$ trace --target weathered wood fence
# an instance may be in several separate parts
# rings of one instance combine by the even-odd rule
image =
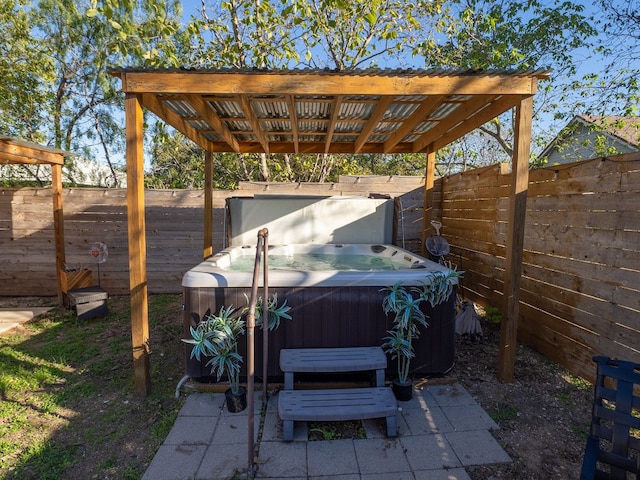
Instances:
[[[51,190],[30,188],[0,190],[0,296],[56,295],[55,253]],[[112,294],[129,294],[126,189],[75,188],[64,190],[63,198],[66,260],[66,268],[91,268],[96,281]],[[147,245],[147,272],[149,293],[181,293],[181,280],[185,272],[203,260],[204,192],[189,190],[146,190],[145,195],[145,210]],[[249,196],[259,193],[317,195],[387,195],[396,199],[397,211],[396,243],[419,252],[422,224],[424,177],[354,177],[344,176],[335,184],[271,184],[247,182],[234,191],[214,191],[213,206],[213,232],[214,252],[221,250],[225,244],[225,199],[232,196]],[[109,253],[106,261],[98,266],[90,255],[91,245],[95,242],[105,242]]]
[[[520,340],[531,345],[546,356],[586,379],[594,379],[595,371],[591,358],[596,353],[640,362],[640,153],[592,160],[531,171],[528,192],[518,335]],[[507,211],[510,179],[504,166],[497,165],[447,177],[442,180],[442,210],[435,213],[442,216],[442,232],[452,246],[453,258],[465,272],[464,283],[466,297],[485,305],[502,306]]]
[[[580,376],[593,379],[592,355],[600,354],[640,361],[640,153],[534,170],[530,172],[520,302],[519,339]],[[451,260],[464,272],[464,295],[480,304],[502,307],[507,211],[510,179],[505,166],[496,165],[435,180],[431,214],[443,223],[442,233],[452,246]],[[0,295],[55,295],[55,258],[51,195],[49,189],[0,189]],[[147,259],[149,290],[153,293],[179,293],[182,274],[202,260],[204,194],[200,191],[150,191],[146,192]],[[65,241],[68,267],[91,267],[97,277],[97,270],[88,253],[92,242],[103,241],[109,246],[109,259],[100,266],[100,283],[112,294],[129,293],[125,190],[101,189],[69,189],[64,192]],[[389,195],[396,198],[396,243],[418,253],[421,249],[424,178],[392,177],[343,177],[336,184],[281,184],[243,183],[238,191],[214,191],[214,251],[223,248],[225,235],[224,202],[226,197],[269,193],[317,195]]]

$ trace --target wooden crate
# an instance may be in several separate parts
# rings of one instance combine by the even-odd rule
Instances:
[[[80,270],[64,271],[61,274],[62,284],[61,286],[63,294],[72,289],[90,287],[94,285],[92,271],[88,269],[78,269]]]

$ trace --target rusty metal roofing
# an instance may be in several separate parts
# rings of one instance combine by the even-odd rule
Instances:
[[[341,72],[320,70],[152,70],[123,69],[111,73],[121,78],[123,92],[137,95],[142,106],[210,152],[264,153],[408,153],[439,149],[517,105],[522,99],[535,94],[538,80],[549,76],[545,71],[510,71],[456,72],[445,70],[368,70]]]

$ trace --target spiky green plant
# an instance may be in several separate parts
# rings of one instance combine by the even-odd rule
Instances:
[[[419,337],[419,326],[428,327],[427,318],[420,306],[423,301],[434,307],[447,300],[453,291],[455,285],[462,272],[452,270],[448,272],[431,272],[429,281],[424,283],[421,287],[406,288],[400,282],[380,290],[386,293],[382,303],[383,310],[386,315],[393,314],[393,328],[387,331],[388,335],[383,338],[384,342],[382,346],[386,353],[390,354],[392,359],[397,359],[398,372],[398,382],[406,386],[409,382],[410,361],[415,355],[412,342]]]
[[[200,361],[202,357],[211,357],[205,365],[211,367],[211,373],[215,375],[218,382],[226,374],[233,394],[237,395],[240,390],[240,374],[243,358],[238,352],[238,340],[245,331],[245,316],[250,308],[235,309],[231,306],[227,307],[222,306],[217,314],[207,314],[198,325],[190,327],[191,338],[181,340],[193,346],[190,356]],[[267,312],[269,320],[269,329],[274,330],[280,325],[281,319],[291,319],[289,312],[292,308],[286,304],[286,300],[279,306],[277,296],[273,294],[267,301]],[[256,311],[257,324],[261,324],[263,303],[261,298],[257,300]]]

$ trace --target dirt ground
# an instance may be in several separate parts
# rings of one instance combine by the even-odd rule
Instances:
[[[182,403],[173,394],[177,383],[184,373],[181,342],[181,296],[172,296],[162,301],[160,308],[151,308],[152,381],[155,387],[153,396],[146,399],[136,398],[132,391],[131,376],[129,301],[128,296],[109,299],[110,319],[95,340],[104,345],[108,338],[111,350],[121,343],[121,352],[107,365],[78,365],[77,370],[80,380],[93,385],[91,394],[72,397],[60,411],[64,421],[39,426],[54,442],[73,447],[73,454],[59,479],[132,479],[141,477],[171,425]],[[517,349],[515,380],[512,384],[500,384],[496,378],[499,326],[482,320],[484,335],[480,341],[457,340],[457,358],[455,368],[445,377],[431,381],[458,381],[468,390],[501,427],[492,433],[514,461],[510,464],[476,467],[466,470],[473,480],[508,479],[578,479],[591,408],[592,387],[525,346],[519,345]],[[33,478],[30,468],[20,468],[5,478]],[[23,328],[21,332],[29,342],[30,329]]]
[[[579,478],[584,448],[589,427],[593,394],[592,385],[573,375],[526,346],[518,345],[516,354],[515,379],[512,384],[501,384],[496,378],[499,331],[499,325],[482,321],[484,339],[477,343],[458,339],[456,366],[450,375],[461,383],[475,398],[501,427],[492,433],[514,461],[510,464],[476,467],[467,470],[473,480],[504,479],[572,479]]]

